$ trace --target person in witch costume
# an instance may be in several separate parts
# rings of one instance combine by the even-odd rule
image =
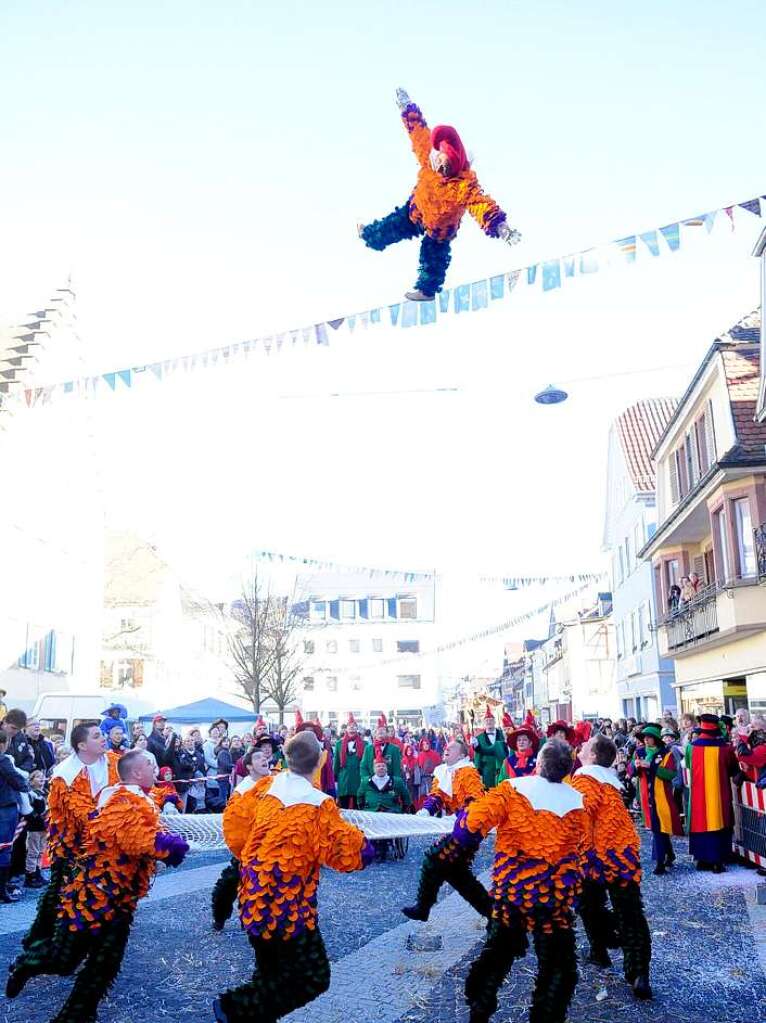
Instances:
[[[159,812],[150,794],[154,779],[153,765],[144,752],[136,750],[125,753],[118,763],[119,783],[101,790],[97,810],[88,823],[75,875],[63,890],[55,931],[51,938],[42,938],[30,944],[11,967],[5,993],[9,998],[17,996],[30,978],[44,974],[69,976],[83,963],[69,996],[55,1019],[55,1023],[95,1023],[98,1006],[119,973],[136,907],[140,899],[148,893],[158,859],[170,866],[178,866],[190,846],[179,836],[168,833],[161,825]]]
[[[474,748],[474,763],[481,776],[484,786],[488,789],[497,784],[500,772],[508,753],[508,749],[502,732],[496,729],[495,717],[488,704],[485,715],[483,730],[479,732],[473,742]]]
[[[673,793],[673,782],[677,774],[677,763],[674,751],[665,747],[662,741],[662,733],[659,725],[649,724],[642,728],[639,738],[643,745],[638,747],[634,755],[632,766],[639,782],[639,796],[645,826],[652,831],[652,859],[657,863],[654,872],[657,876],[664,875],[675,860],[671,836],[681,836],[683,832],[677,805]]]
[[[470,1023],[487,1023],[497,1008],[497,994],[515,960],[527,954],[528,933],[532,934],[538,965],[529,1018],[530,1023],[564,1023],[577,980],[573,909],[582,883],[582,862],[587,840],[587,821],[582,794],[563,782],[572,770],[572,751],[568,745],[552,739],[540,749],[535,775],[504,781],[459,813],[450,839],[452,855],[472,857],[485,837],[496,828],[495,852],[491,891],[491,918],[484,947],[468,971],[464,992],[470,1011]]]
[[[573,775],[570,785],[582,794],[587,817],[587,844],[583,865],[584,878],[579,910],[590,944],[589,962],[605,969],[612,965],[608,949],[623,947],[625,977],[637,999],[650,999],[652,995],[649,979],[651,955],[651,936],[644,912],[640,888],[642,874],[640,860],[640,840],[622,797],[623,788],[613,768],[618,749],[613,741],[604,735],[596,735],[584,743],[580,751],[581,767]],[[607,898],[611,901],[612,911],[607,908]]]
[[[335,744],[333,768],[337,789],[337,799],[340,806],[345,809],[356,809],[356,802],[361,781],[361,766],[366,744],[363,738],[359,734],[357,724],[353,714],[349,713],[346,732]]]
[[[378,724],[373,742],[367,746],[362,757],[361,770],[361,783],[365,784],[373,774],[375,761],[380,755],[385,759],[389,774],[395,778],[402,778],[401,759],[401,747],[393,742],[388,734],[388,729],[386,718],[382,715],[378,719]]]
[[[689,811],[687,821],[690,854],[696,862],[697,870],[711,869],[715,873],[723,872],[732,852],[733,813],[731,779],[739,770],[734,749],[721,733],[720,719],[715,714],[700,714],[698,727],[694,729],[695,737],[686,747],[686,765],[689,775]]]
[[[442,883],[447,882],[481,915],[488,917],[491,907],[488,893],[471,871],[473,856],[456,856],[449,835],[430,846],[424,855],[415,904],[402,908],[404,915],[413,920],[426,921],[437,900]],[[464,809],[485,793],[479,773],[469,759],[466,745],[461,740],[452,739],[445,749],[444,762],[436,768],[431,792],[418,812],[418,816],[433,816],[443,813],[452,814]]]
[[[500,780],[529,775],[535,772],[539,740],[537,733],[526,725],[522,725],[508,734],[509,753],[503,763],[500,773]]]
[[[317,893],[320,865],[346,873],[365,868],[374,858],[373,847],[360,830],[344,821],[334,801],[310,783],[322,749],[313,732],[302,732],[286,742],[288,769],[271,779],[262,779],[244,798],[255,802],[250,828],[231,843],[231,853],[242,863],[239,896],[241,921],[255,954],[256,968],[251,980],[216,997],[213,1007],[217,1023],[271,1023],[316,998],[330,986],[330,965],[317,923]]]
[[[48,852],[50,860],[50,882],[38,902],[36,916],[22,943],[22,948],[28,948],[34,941],[53,936],[61,892],[71,880],[77,855],[81,848],[90,814],[95,810],[97,798],[101,790],[118,782],[119,756],[105,752],[106,739],[97,720],[81,722],[72,729],[70,741],[74,752],[54,768],[51,778],[48,800]]]
[[[271,777],[270,761],[271,749],[269,737],[261,737],[256,746],[245,755],[244,761],[248,774],[236,787],[222,817],[222,827],[225,842],[231,851],[232,845],[241,848],[251,825],[254,808],[252,800],[243,798],[253,790],[259,780]],[[233,856],[223,869],[213,887],[211,900],[213,931],[221,931],[232,914],[238,891],[240,876],[240,865],[237,857]]]
[[[501,239],[509,245],[516,244],[522,236],[507,223],[507,215],[492,198],[482,190],[459,135],[453,126],[440,125],[430,131],[421,111],[403,89],[397,89],[397,103],[420,168],[415,188],[406,203],[383,218],[366,225],[358,225],[359,236],[368,247],[380,251],[401,240],[421,237],[419,273],[414,289],[406,293],[406,299],[414,301],[429,301],[442,289],[451,257],[450,248],[466,210],[474,218],[487,236]]]

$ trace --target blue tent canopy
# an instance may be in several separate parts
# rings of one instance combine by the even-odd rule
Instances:
[[[224,719],[229,722],[254,722],[257,716],[253,709],[244,708],[212,698],[207,698],[184,705],[171,708],[164,708],[155,712],[141,715],[139,721],[150,721],[159,712],[172,723],[181,724],[201,724],[210,723],[220,718]]]

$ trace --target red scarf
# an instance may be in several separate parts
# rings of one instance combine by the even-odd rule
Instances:
[[[358,733],[354,736],[350,736],[346,731],[341,742],[340,759],[340,764],[341,768],[345,768],[348,754],[348,743],[352,741],[356,742],[356,755],[359,760],[362,758],[365,744],[363,739]]]

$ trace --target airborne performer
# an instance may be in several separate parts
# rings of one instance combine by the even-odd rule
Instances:
[[[361,831],[343,820],[333,799],[310,784],[323,748],[311,731],[297,734],[285,744],[288,768],[273,779],[262,779],[241,799],[255,802],[249,829],[229,834],[230,849],[242,866],[239,894],[241,920],[255,954],[256,968],[251,980],[228,991],[214,1001],[214,1014],[219,1023],[270,1023],[315,999],[330,986],[330,963],[318,928],[316,896],[321,865],[346,873],[364,868],[374,859],[374,850]]]
[[[397,89],[397,100],[402,118],[420,167],[415,188],[406,203],[383,218],[358,227],[360,236],[368,247],[379,251],[400,240],[421,237],[419,271],[414,290],[405,293],[408,300],[429,301],[442,289],[451,257],[450,246],[457,234],[463,215],[467,210],[486,235],[514,244],[520,240],[520,234],[509,226],[506,214],[493,199],[482,190],[459,135],[453,126],[439,125],[430,131],[421,111],[404,90]]]
[[[162,829],[158,808],[150,794],[154,779],[153,765],[142,751],[134,750],[123,755],[118,764],[120,783],[102,790],[97,811],[88,823],[73,879],[63,889],[54,936],[33,941],[10,968],[6,991],[9,998],[17,996],[30,978],[44,974],[68,976],[84,963],[67,1000],[55,1018],[56,1023],[95,1023],[98,1005],[119,973],[138,901],[148,892],[158,859],[173,867],[181,862],[190,846],[181,838]]]
[[[473,854],[454,856],[454,843],[448,834],[431,846],[424,854],[415,904],[402,908],[404,915],[413,920],[426,921],[436,901],[442,884],[446,881],[481,915],[488,917],[491,909],[491,902],[487,891],[471,870]],[[454,738],[445,749],[445,762],[435,768],[432,789],[418,815],[431,816],[444,812],[450,814],[465,810],[473,801],[484,795],[484,787],[478,771],[469,758],[466,743]]]

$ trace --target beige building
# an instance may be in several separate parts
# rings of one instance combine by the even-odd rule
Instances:
[[[761,584],[766,578],[763,538],[766,519],[766,425],[755,417],[761,383],[761,316],[757,311],[742,320],[712,344],[654,450],[657,473],[657,530],[642,550],[642,556],[651,559],[657,596],[660,655],[673,658],[680,711],[732,713],[739,705],[766,711],[766,591]],[[677,590],[693,572],[698,578],[697,593],[685,592],[690,599],[676,602]]]
[[[129,531],[106,534],[105,580],[100,685],[102,690],[118,700],[120,693],[131,692],[156,708],[162,708],[211,696],[225,700],[237,692],[231,665],[227,637],[228,619],[223,607],[199,596],[183,584],[155,547]]]

